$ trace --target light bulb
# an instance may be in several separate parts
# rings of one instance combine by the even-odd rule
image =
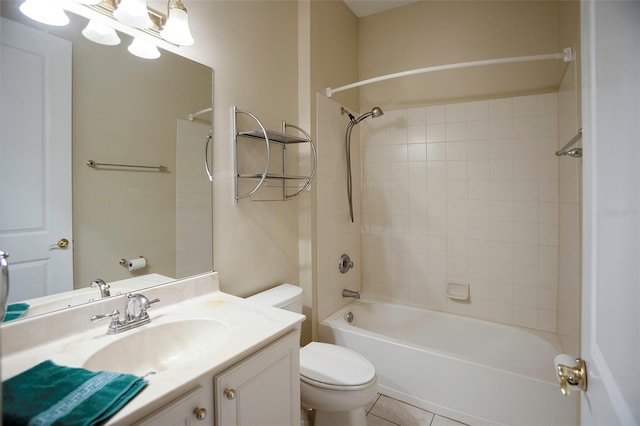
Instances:
[[[156,45],[146,40],[136,36],[128,47],[128,51],[132,54],[141,58],[146,59],[155,59],[160,57],[160,52]]]
[[[95,20],[90,20],[86,27],[82,31],[83,36],[88,39],[96,43],[107,45],[111,46],[120,44],[121,41],[114,29]]]
[[[69,19],[62,8],[57,1],[51,0],[26,0],[20,5],[19,9],[25,16],[42,23],[55,26],[63,26],[69,24]]]
[[[181,2],[174,7],[170,8],[168,18],[164,27],[160,34],[164,39],[173,44],[185,46],[194,44],[194,40],[191,34],[188,22],[188,15]]]
[[[114,10],[113,15],[116,19],[128,25],[139,28],[144,29],[153,27],[153,23],[150,18],[147,7],[146,0],[122,0],[116,9]]]

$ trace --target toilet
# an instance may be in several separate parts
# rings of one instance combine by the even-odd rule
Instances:
[[[304,408],[315,410],[314,426],[367,426],[365,405],[374,398],[377,392],[377,379],[374,366],[365,357],[350,349],[336,345],[318,342],[312,342],[300,349],[300,367],[301,403]],[[278,286],[252,296],[246,299],[256,303],[302,313],[302,288],[289,284],[282,284]]]

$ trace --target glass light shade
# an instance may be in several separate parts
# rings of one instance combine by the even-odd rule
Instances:
[[[96,43],[111,46],[120,44],[121,41],[114,29],[95,20],[90,20],[86,27],[82,31],[83,36],[88,39]]]
[[[160,57],[160,52],[157,47],[152,43],[142,38],[136,37],[128,47],[128,51],[132,54],[141,58],[146,59],[155,59]]]
[[[143,29],[151,28],[154,25],[149,16],[147,7],[146,0],[122,0],[116,9],[114,10],[113,15],[116,19],[128,25]]]
[[[62,8],[57,1],[49,0],[26,0],[20,5],[19,9],[25,16],[42,23],[55,26],[63,26],[69,24],[69,19]]]
[[[174,44],[183,46],[192,45],[194,40],[191,34],[188,22],[188,16],[185,10],[178,8],[171,8],[169,11],[169,15],[163,29],[159,34],[167,41]]]

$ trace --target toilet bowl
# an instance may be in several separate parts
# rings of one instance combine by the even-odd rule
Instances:
[[[315,412],[314,426],[366,426],[365,405],[374,398],[377,392],[377,380],[374,366],[365,357],[350,349],[336,345],[317,342],[312,342],[300,349],[300,368],[301,406],[306,409],[311,409]],[[289,310],[300,313],[302,309],[302,288],[289,284],[283,284],[276,287],[257,294],[246,299],[253,302]]]

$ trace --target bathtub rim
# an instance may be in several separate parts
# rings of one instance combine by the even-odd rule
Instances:
[[[344,318],[352,305],[378,304],[394,306],[415,311],[429,311],[448,317],[470,321],[477,321],[504,329],[515,329],[521,332],[533,335],[551,346],[558,354],[563,353],[560,340],[557,334],[506,324],[446,312],[389,302],[376,300],[368,298],[362,298],[350,302],[322,320],[319,325],[330,327],[333,323],[341,330],[358,334],[364,334],[376,340],[386,342],[390,341],[403,347],[416,349],[477,366],[520,376],[547,384],[558,384],[557,379],[551,375],[545,378],[529,375],[514,371],[502,369],[495,366],[485,364],[459,356],[446,351],[415,344],[411,344],[399,339],[372,331],[354,326],[348,323]]]

